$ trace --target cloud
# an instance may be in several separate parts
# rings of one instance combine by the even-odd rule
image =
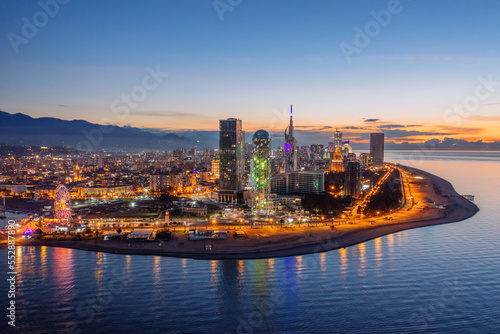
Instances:
[[[401,128],[418,127],[423,126],[421,125],[415,125],[417,124],[411,125],[393,124],[389,124],[385,125],[379,125],[380,129],[386,129]]]
[[[432,135],[440,136],[449,135],[452,133],[446,132],[432,132],[426,131],[406,130],[396,129],[394,130],[385,130],[384,132],[387,138],[402,138],[420,136],[434,136]]]
[[[365,127],[349,126],[344,127],[340,128],[340,130],[363,130],[367,128]]]
[[[312,131],[321,131],[326,130],[333,129],[333,126],[323,125],[295,125],[294,127],[297,129],[302,129]]]
[[[131,116],[153,117],[197,117],[201,115],[194,113],[173,112],[168,112],[170,111],[164,112],[147,112],[131,111],[127,114]]]
[[[370,118],[368,119],[364,119],[364,122],[376,122],[380,120],[381,119]]]
[[[450,132],[447,134],[478,134],[484,131],[486,129],[481,128],[477,128],[457,127],[442,125],[440,125],[436,127],[442,131],[446,131]]]
[[[500,116],[488,116],[478,115],[475,115],[467,117],[467,120],[480,121],[500,121]]]

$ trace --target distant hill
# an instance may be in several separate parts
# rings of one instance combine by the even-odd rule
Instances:
[[[210,149],[215,147],[208,143],[187,138],[174,133],[162,134],[156,134],[131,127],[107,126],[92,123],[82,120],[76,120],[68,121],[50,117],[33,118],[21,113],[11,114],[0,110],[0,143],[14,145],[29,146],[33,145],[46,146],[67,146],[86,151],[103,150],[121,150],[126,151],[149,150],[170,150],[184,148]]]

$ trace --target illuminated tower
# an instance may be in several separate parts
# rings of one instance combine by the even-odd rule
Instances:
[[[75,176],[74,177],[74,181],[79,181],[81,180],[80,175],[80,168],[78,164],[77,163],[75,169],[74,167],[74,172]]]
[[[342,132],[338,131],[338,129],[336,129],[334,136],[334,144],[335,148],[341,148],[342,144]]]
[[[252,175],[255,193],[254,192],[253,205],[253,210],[259,213],[269,213],[269,198],[271,182],[271,163],[270,146],[271,138],[268,132],[261,129],[254,133],[253,140],[254,144],[252,162]]]
[[[214,179],[219,179],[220,177],[220,161],[219,159],[216,159],[212,160],[212,174]]]
[[[285,136],[285,171],[288,172],[297,170],[297,141],[294,136],[293,113],[292,105],[291,104],[290,122],[289,126],[285,130],[284,134]],[[288,134],[286,133],[288,129]]]
[[[331,171],[335,173],[339,172],[343,172],[344,170],[343,162],[342,158],[342,154],[339,147],[337,147],[333,155],[332,162]]]

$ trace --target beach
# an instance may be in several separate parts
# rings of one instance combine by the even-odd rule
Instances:
[[[227,240],[190,241],[184,232],[174,232],[171,242],[147,242],[134,243],[118,240],[94,240],[80,241],[66,240],[22,241],[20,245],[33,246],[50,246],[119,254],[150,255],[211,260],[216,259],[254,259],[293,256],[327,251],[357,244],[389,234],[404,230],[461,221],[473,216],[479,209],[474,203],[460,196],[448,181],[424,171],[404,166],[396,166],[404,176],[404,204],[399,210],[381,217],[362,219],[350,219],[350,224],[344,222],[333,229],[329,226],[303,227],[246,228],[247,238],[232,238],[233,229],[228,231],[230,236]],[[429,208],[423,208],[419,203],[425,198],[430,199],[436,204]],[[206,250],[209,243],[211,250]]]

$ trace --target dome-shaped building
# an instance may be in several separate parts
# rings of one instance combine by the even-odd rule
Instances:
[[[259,129],[261,130],[256,131],[253,136],[253,141],[256,146],[269,146],[269,145],[271,141],[271,137],[267,130]]]

